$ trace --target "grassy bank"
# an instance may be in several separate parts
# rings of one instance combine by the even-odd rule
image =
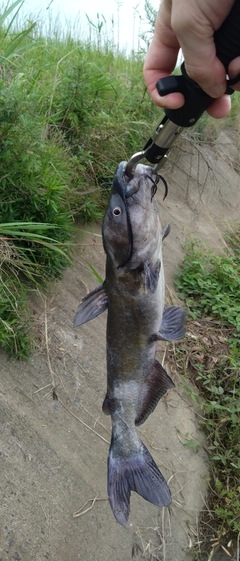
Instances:
[[[196,558],[206,559],[220,543],[227,550],[229,555],[236,549],[237,537],[240,531],[240,489],[239,484],[240,462],[239,430],[240,398],[239,384],[240,364],[240,256],[239,251],[240,230],[229,233],[226,239],[226,249],[222,255],[216,255],[195,239],[188,244],[182,266],[177,276],[176,286],[180,296],[187,305],[191,318],[186,340],[169,349],[169,358],[175,362],[179,371],[183,374],[185,390],[194,400],[200,401],[201,413],[199,422],[206,435],[205,446],[209,459],[211,476],[209,482],[209,494],[205,511],[202,517]],[[196,392],[188,383],[189,375],[196,388]],[[199,558],[199,552],[204,556]],[[197,443],[192,443],[197,448]]]
[[[17,16],[21,1],[17,1],[3,8],[0,17],[1,72],[0,91],[1,124],[0,133],[0,163],[1,167],[0,188],[0,233],[1,298],[0,342],[4,348],[17,357],[28,357],[31,350],[26,294],[29,287],[39,287],[45,281],[60,275],[68,263],[69,250],[63,247],[71,240],[73,223],[77,221],[87,222],[101,218],[106,203],[107,189],[103,184],[111,181],[116,165],[140,149],[148,135],[159,111],[150,101],[146,92],[142,76],[142,56],[134,55],[128,58],[121,52],[115,52],[101,42],[84,44],[71,36],[71,29],[65,33],[56,26],[51,25],[51,36],[43,36],[40,22],[17,24]]]

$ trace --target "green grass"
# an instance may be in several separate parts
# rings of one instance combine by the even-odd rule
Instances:
[[[181,297],[185,299],[188,306],[189,306],[191,315],[195,319],[203,314],[216,316],[221,319],[223,323],[232,325],[235,329],[236,337],[240,336],[240,261],[237,253],[229,251],[224,255],[216,255],[206,249],[203,252],[203,245],[199,242],[194,241],[186,245],[186,256],[184,259],[182,268],[177,275],[176,285],[179,291]]]
[[[219,539],[232,537],[236,539],[240,529],[240,488],[239,484],[240,466],[239,460],[240,456],[239,430],[240,412],[240,390],[239,386],[240,360],[240,227],[234,232],[229,232],[226,237],[226,248],[222,255],[216,255],[197,240],[193,240],[186,245],[186,252],[181,268],[177,274],[176,285],[179,295],[183,299],[189,310],[189,314],[192,318],[189,324],[189,334],[183,344],[175,345],[175,359],[179,368],[186,377],[185,386],[191,397],[198,400],[200,390],[201,424],[206,434],[205,448],[209,455],[211,474],[208,508],[210,517],[206,515],[203,518],[203,525],[205,529],[212,527]],[[186,384],[189,375],[198,389],[196,393]]]

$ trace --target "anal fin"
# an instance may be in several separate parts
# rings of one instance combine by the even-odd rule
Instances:
[[[140,425],[145,422],[148,417],[153,411],[161,398],[168,390],[174,387],[174,383],[168,375],[166,371],[156,359],[153,364],[153,367],[143,387],[141,394],[141,406],[138,411],[135,421],[135,425]]]

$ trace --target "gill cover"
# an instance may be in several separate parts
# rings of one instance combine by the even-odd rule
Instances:
[[[133,246],[133,237],[128,207],[126,201],[127,196],[126,192],[128,179],[124,172],[125,172],[126,162],[121,162],[117,168],[114,177],[109,204],[103,220],[102,231],[104,249],[106,253],[118,268],[124,266],[131,259]]]

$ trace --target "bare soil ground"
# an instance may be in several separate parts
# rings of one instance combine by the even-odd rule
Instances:
[[[105,259],[100,236],[100,225],[84,229],[92,233],[78,232],[74,255],[74,266],[66,271],[62,280],[55,283],[46,299],[37,293],[30,296],[35,319],[33,331],[37,339],[36,349],[30,362],[9,361],[4,352],[0,353],[0,398],[1,402],[0,457],[0,561],[78,561],[127,561],[133,558],[140,560],[179,561],[191,559],[191,546],[196,537],[198,515],[204,504],[207,488],[206,479],[208,474],[207,457],[202,448],[197,455],[195,449],[184,445],[189,440],[203,441],[204,437],[198,428],[198,413],[184,393],[178,372],[172,372],[176,387],[163,398],[155,411],[139,431],[143,439],[169,483],[174,498],[170,509],[159,509],[132,493],[131,513],[128,525],[124,530],[114,519],[108,503],[106,490],[107,468],[106,464],[110,437],[110,422],[101,409],[106,387],[105,336],[106,314],[73,331],[72,319],[82,297],[97,284],[86,263],[91,263],[104,278]],[[173,282],[174,274],[182,259],[184,241],[193,233],[217,249],[224,246],[222,232],[239,219],[239,178],[235,170],[237,154],[230,160],[223,150],[230,137],[224,137],[217,151],[212,149],[201,158],[198,151],[186,142],[172,154],[171,163],[163,172],[169,183],[169,196],[163,203],[159,187],[159,211],[163,226],[171,223],[172,231],[164,243],[164,260],[168,300],[177,302]],[[159,359],[164,361],[165,347],[163,343],[159,350]]]

